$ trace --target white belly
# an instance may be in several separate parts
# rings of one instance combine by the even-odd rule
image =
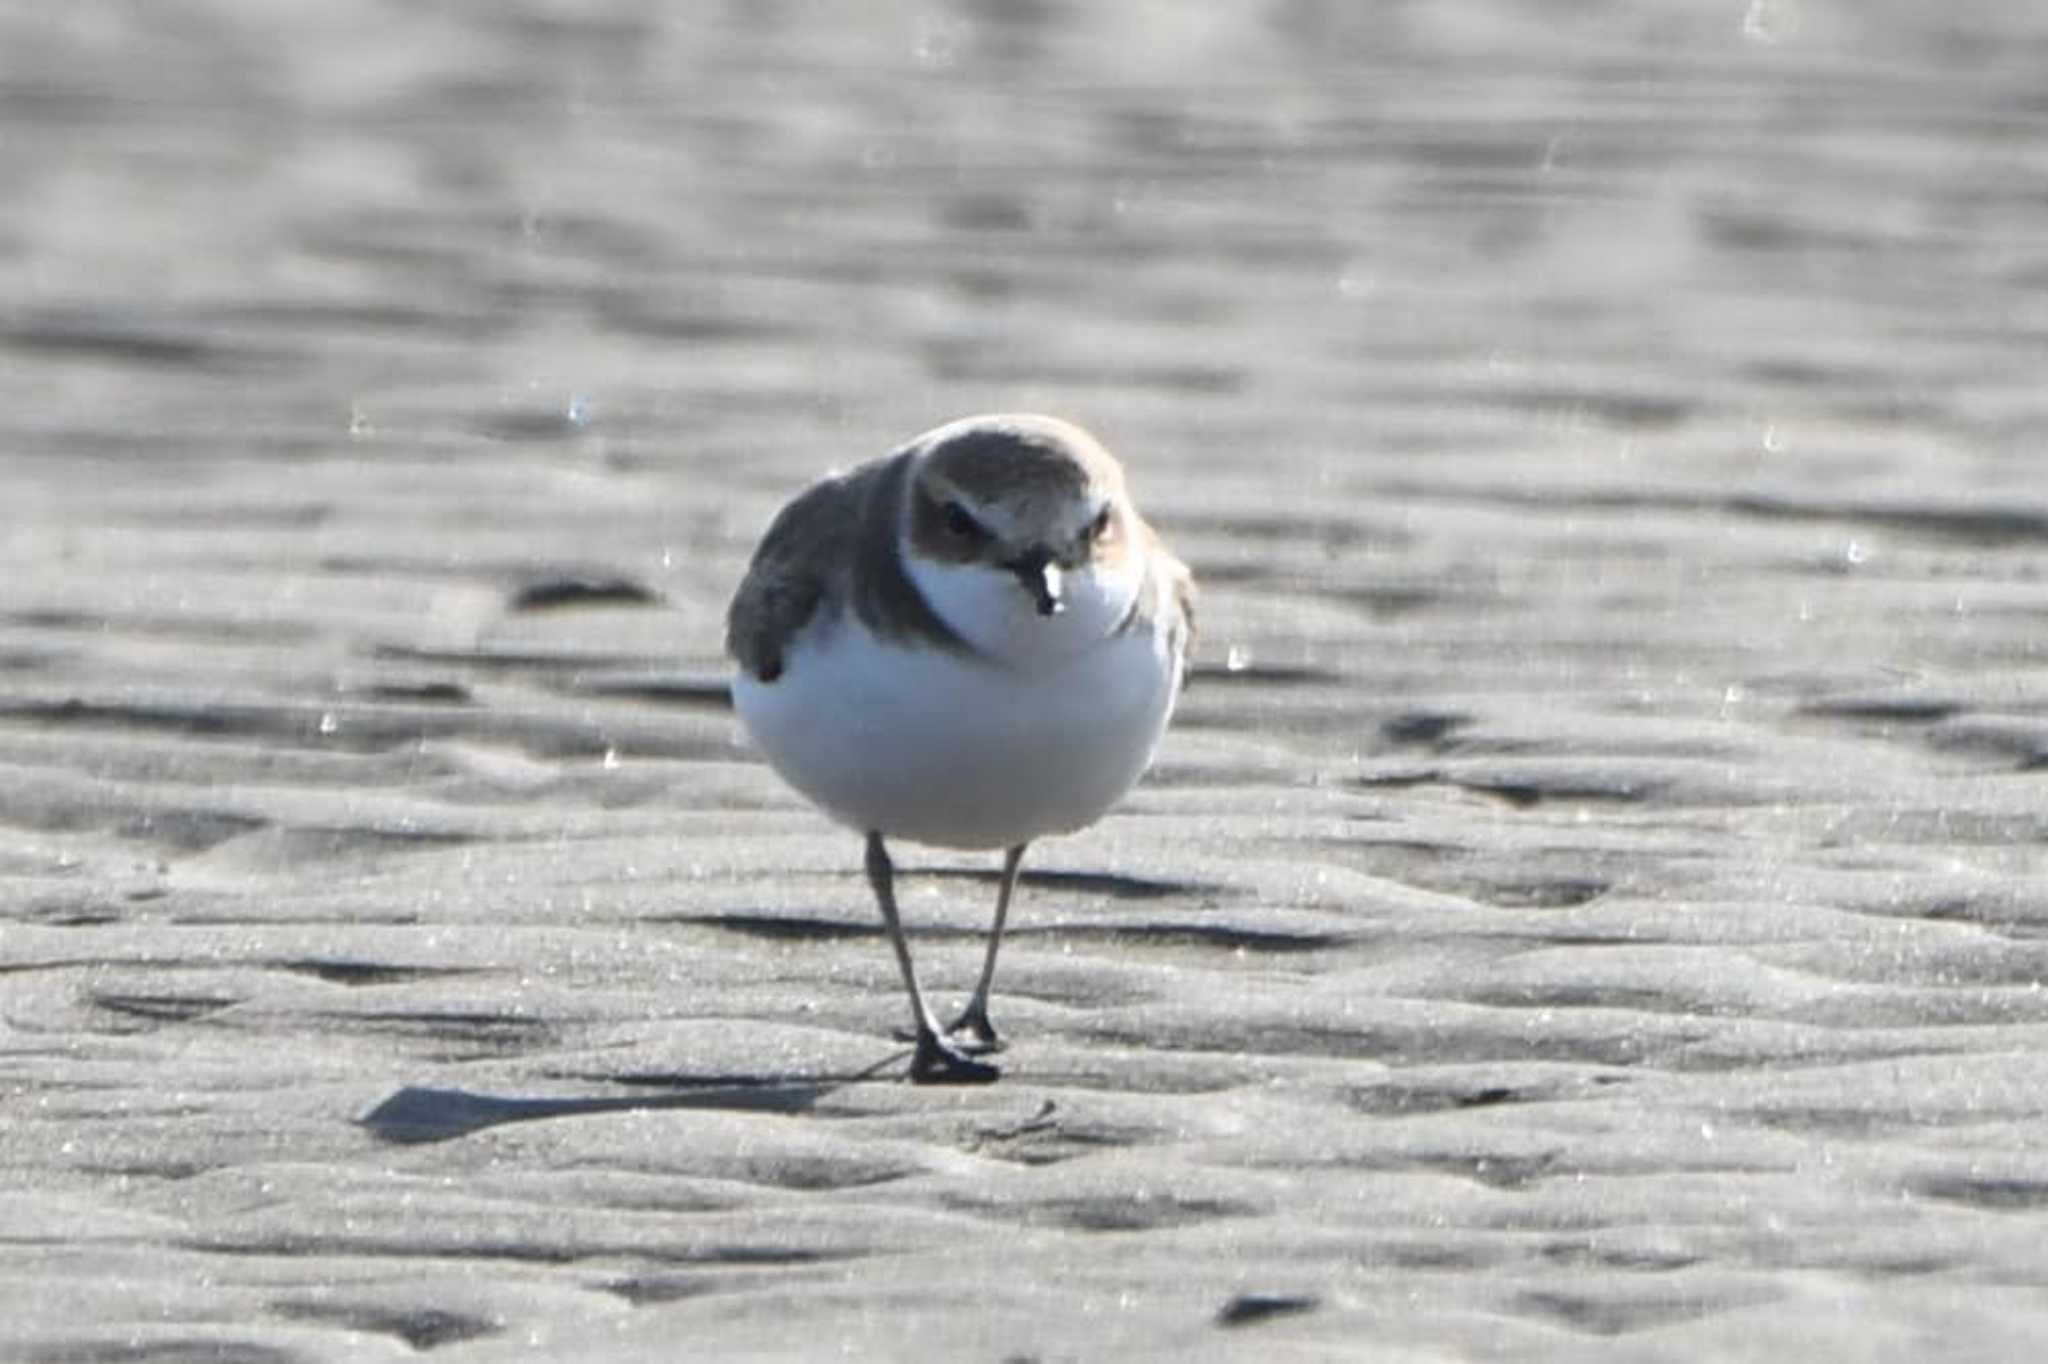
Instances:
[[[733,683],[734,704],[774,770],[834,818],[853,828],[951,848],[1003,847],[1092,824],[1129,790],[1148,765],[1170,716],[1179,681],[1179,661],[1164,639],[1145,629],[1108,637],[1044,670],[1030,672],[937,648],[879,643],[850,615],[798,639],[778,680],[766,684],[742,672]]]

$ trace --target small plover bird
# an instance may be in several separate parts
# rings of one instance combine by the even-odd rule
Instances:
[[[1192,577],[1131,505],[1120,464],[1085,430],[1041,415],[979,415],[934,428],[890,454],[816,483],[784,507],[769,527],[728,610],[726,648],[738,665],[731,692],[741,720],[775,771],[827,815],[866,837],[865,868],[909,996],[916,1048],[910,1076],[918,1082],[987,1082],[1000,1072],[967,1054],[1000,1049],[987,1007],[1001,935],[1022,860],[1031,841],[1095,823],[1148,768],[1180,692],[1192,630]],[[955,849],[1003,849],[1000,884],[980,978],[962,1015],[943,1030],[925,1005],[899,919],[887,837]]]

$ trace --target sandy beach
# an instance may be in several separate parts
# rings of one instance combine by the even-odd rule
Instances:
[[[731,5],[33,5],[0,7],[0,964],[0,1358],[45,1364],[554,1359],[2010,1360],[2048,1340],[2048,195],[2048,13],[2021,3],[1535,4]],[[1100,826],[1033,851],[997,984],[1005,1078],[985,1089],[906,1085],[900,984],[850,836],[807,808],[752,755],[726,701],[721,615],[755,537],[794,489],[957,414],[1056,411],[1099,432],[1204,590],[1195,676],[1153,774]],[[902,907],[927,985],[948,1009],[973,985],[996,860],[903,847]]]

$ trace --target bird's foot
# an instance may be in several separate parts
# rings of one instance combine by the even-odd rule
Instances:
[[[1003,1051],[1006,1045],[997,1033],[989,1019],[985,1001],[977,996],[946,1029],[946,1037],[956,1040],[960,1050],[974,1056]],[[962,1034],[966,1034],[966,1040],[958,1040]]]
[[[916,1084],[986,1084],[997,1080],[1001,1073],[998,1067],[974,1059],[944,1042],[933,1031],[919,1031],[909,1077]]]

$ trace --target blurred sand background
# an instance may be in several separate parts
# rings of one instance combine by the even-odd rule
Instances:
[[[37,1362],[783,1358],[2015,1359],[2048,1340],[2048,580],[2048,10],[2022,1],[1788,0],[871,4],[11,2],[0,21],[0,1356]],[[998,987],[1007,1077],[971,1093],[903,1085],[899,986],[848,836],[809,811],[750,757],[724,706],[718,618],[754,536],[796,486],[959,413],[1018,406],[1068,414],[1124,453],[1141,501],[1205,581],[1200,667],[1154,778],[1097,830],[1038,849]],[[908,850],[905,904],[927,980],[949,1002],[971,983],[994,863]]]

